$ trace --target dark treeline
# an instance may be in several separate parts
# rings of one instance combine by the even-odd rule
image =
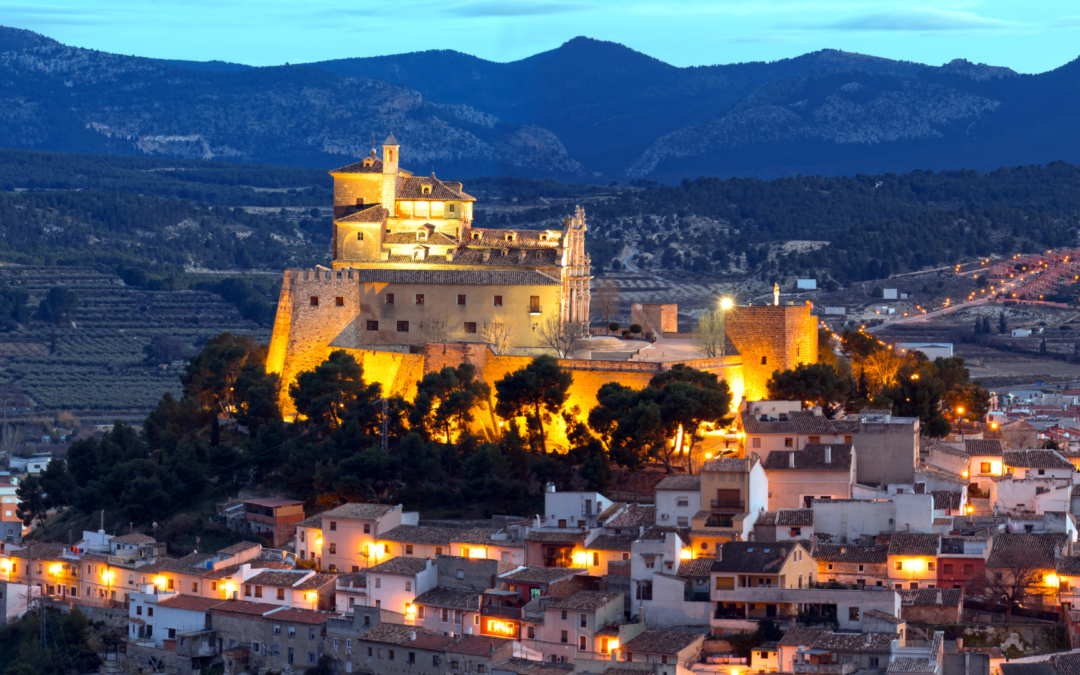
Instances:
[[[590,246],[594,265],[605,266],[631,233],[646,239],[635,238],[644,251],[662,255],[663,266],[706,274],[721,272],[744,256],[749,269],[767,277],[817,273],[845,282],[884,278],[893,273],[952,263],[960,259],[1006,252],[1043,250],[1075,243],[1080,201],[1080,167],[1063,162],[1046,165],[1005,168],[984,174],[973,171],[917,171],[902,175],[835,177],[807,176],[770,180],[751,178],[685,180],[679,185],[624,189],[612,198],[589,204]],[[509,225],[560,217],[566,210],[564,206],[534,209],[498,217],[497,222]],[[767,260],[768,244],[790,240],[826,241],[830,244],[811,252],[794,252]],[[718,220],[729,228],[726,234],[687,225],[688,216]],[[669,246],[674,241],[688,246],[696,253],[684,257]]]

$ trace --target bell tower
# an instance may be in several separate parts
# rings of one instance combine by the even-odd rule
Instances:
[[[393,216],[397,210],[395,206],[399,159],[399,145],[391,131],[382,146],[383,150],[382,183],[380,204]]]

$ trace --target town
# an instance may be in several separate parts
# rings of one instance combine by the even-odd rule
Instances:
[[[473,201],[462,183],[414,175],[398,166],[399,144],[392,133],[362,161],[334,170],[333,265],[285,271],[270,344],[223,333],[188,362],[180,401],[168,394],[139,430],[120,423],[68,444],[66,455],[14,459],[4,475],[0,599],[9,622],[38,620],[43,648],[76,625],[98,632],[102,657],[80,652],[80,662],[118,672],[239,673],[279,672],[462,675],[743,675],[747,673],[938,675],[1024,675],[1036,665],[1050,674],[1080,669],[1080,562],[1075,514],[1080,513],[1080,390],[988,392],[946,344],[887,344],[867,329],[828,328],[828,314],[775,288],[769,302],[742,304],[723,297],[688,326],[675,303],[632,303],[628,330],[602,316],[619,298],[591,277],[586,213],[580,206],[557,227],[539,230],[472,227]],[[241,486],[204,519],[238,541],[213,551],[160,538],[157,518],[174,516],[186,493],[212,494],[217,483]],[[990,266],[995,302],[1040,302],[1059,266],[1072,272],[1071,251]],[[395,500],[441,471],[486,508],[462,519]],[[100,527],[61,535],[67,517],[91,524],[100,510]],[[116,513],[140,514],[124,530],[113,527]],[[279,465],[259,459],[287,447]],[[499,513],[527,503],[543,510]]]

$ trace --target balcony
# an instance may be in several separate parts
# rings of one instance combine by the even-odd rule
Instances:
[[[745,510],[745,502],[742,500],[723,500],[713,499],[711,502],[711,509],[729,509],[741,512]]]
[[[481,608],[481,614],[485,616],[491,616],[516,620],[522,620],[522,608],[497,606],[493,605],[483,605]]]
[[[734,528],[734,521],[730,518],[709,517],[705,523],[705,527],[710,528],[720,528],[729,529]]]
[[[528,307],[528,313],[531,315],[540,315],[542,312],[542,308],[539,304],[535,305],[531,304]]]
[[[793,672],[797,675],[848,675],[859,669],[858,662],[853,662],[838,664],[820,664],[796,661],[793,665]]]

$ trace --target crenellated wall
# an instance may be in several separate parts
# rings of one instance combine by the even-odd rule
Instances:
[[[737,306],[728,311],[726,322],[727,333],[741,355],[744,366],[745,394],[749,400],[767,400],[766,383],[775,371],[790,369],[802,363],[815,363],[817,358],[817,319],[811,314],[812,306],[806,305],[771,306]]]

